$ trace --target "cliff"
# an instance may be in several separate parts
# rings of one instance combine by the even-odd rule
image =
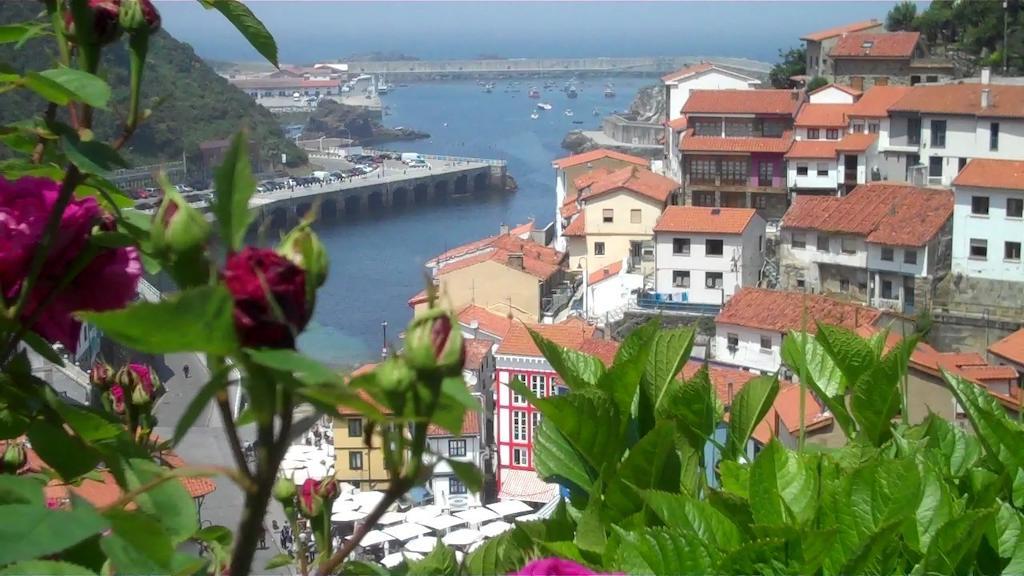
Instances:
[[[430,134],[406,128],[395,129],[383,126],[379,121],[379,113],[364,107],[351,106],[324,99],[306,121],[303,134],[303,139],[315,139],[321,137],[352,139],[358,145],[372,145],[390,141],[411,140],[429,138]]]

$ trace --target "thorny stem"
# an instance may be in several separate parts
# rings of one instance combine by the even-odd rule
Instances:
[[[346,540],[342,547],[329,558],[322,562],[318,568],[317,576],[325,576],[334,572],[347,558],[379,520],[390,506],[412,487],[412,479],[403,477],[393,482],[386,492],[384,497],[360,525],[350,539]]]
[[[33,151],[31,158],[31,162],[34,164],[39,164],[42,160],[43,155],[45,151],[46,140],[41,134],[38,138],[37,143]],[[49,103],[44,114],[45,123],[48,125],[54,121],[56,116],[57,106],[55,103]]]

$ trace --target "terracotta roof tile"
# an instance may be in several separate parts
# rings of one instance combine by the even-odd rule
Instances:
[[[559,211],[562,218],[567,219],[579,213],[581,209],[576,203],[575,196],[572,199],[565,202],[561,207]]]
[[[577,190],[585,188],[591,185],[611,173],[612,171],[604,167],[597,167],[577,177],[573,182]]]
[[[661,77],[664,82],[672,82],[688,76],[708,71],[716,67],[711,62],[702,62],[697,64],[689,65]]]
[[[851,106],[847,114],[850,117],[888,118],[888,109],[912,89],[908,86],[873,86],[862,95],[855,104]]]
[[[623,265],[622,261],[617,261],[590,273],[588,277],[588,285],[592,286],[606,279],[616,276],[621,272]]]
[[[692,130],[688,130],[683,138],[681,138],[679,148],[685,152],[728,152],[751,153],[774,153],[783,154],[787,152],[793,141],[793,132],[787,131],[780,138],[757,137],[749,137],[745,138],[692,136]]]
[[[462,427],[458,436],[480,435],[480,424],[479,411],[474,409],[470,409],[464,412]],[[430,424],[427,429],[427,436],[436,437],[441,437],[456,436],[456,435],[436,424]]]
[[[650,165],[648,160],[640,157],[626,154],[612,150],[603,148],[587,152],[557,159],[553,161],[554,167],[562,169],[595,161],[604,158],[610,158],[623,161],[643,167]]]
[[[742,234],[756,215],[756,209],[740,208],[720,208],[689,206],[669,206],[660,217],[654,229],[655,232],[707,233],[730,234]]]
[[[886,183],[870,183],[858,186],[846,197],[797,196],[783,218],[783,228],[815,230],[864,236],[868,242],[897,246],[922,246],[928,243],[941,229],[953,214],[953,194],[949,191]]]
[[[987,350],[993,354],[1009,361],[1024,365],[1024,328],[1023,328],[992,344]]]
[[[881,59],[904,58],[912,58],[920,38],[920,33],[914,32],[900,31],[902,32],[856,33],[851,33],[840,38],[832,48],[829,54],[833,59],[840,58],[876,58]]]
[[[847,118],[847,114],[854,104],[831,104],[823,103],[815,104],[809,103],[802,106],[794,122],[794,126],[803,127],[835,127],[844,128],[848,125]]]
[[[834,83],[830,83],[808,92],[808,96],[831,89],[836,89],[855,97],[859,97],[863,92],[854,88],[840,84]]]
[[[799,108],[802,101],[800,92],[792,90],[764,89],[753,90],[731,89],[701,90],[692,90],[682,109],[683,114],[754,114],[794,116]]]
[[[512,320],[506,316],[496,313],[474,304],[470,304],[457,314],[458,323],[468,328],[475,320],[479,329],[485,333],[493,335],[499,339],[504,338],[511,326]]]
[[[837,152],[838,140],[798,140],[794,142],[784,157],[788,159],[833,159],[837,158]]]
[[[467,370],[479,370],[483,363],[484,358],[490,353],[494,344],[491,340],[471,338],[464,340],[465,346],[465,358],[463,368]]]
[[[498,234],[464,244],[447,250],[443,253],[427,261],[426,265],[429,267],[435,267],[443,264],[448,261],[474,254],[491,246],[500,239],[507,236],[510,237],[521,238],[529,234],[533,228],[534,220],[531,219],[526,222],[517,226],[510,228],[507,235]]]
[[[863,31],[877,27],[881,27],[882,23],[875,19],[865,21],[857,22],[834,27],[820,31],[811,33],[801,37],[801,40],[818,42],[844,34]]]
[[[417,305],[428,301],[426,289],[420,291],[409,299],[407,303],[409,307],[413,308]]]
[[[675,132],[681,132],[686,130],[688,122],[686,116],[681,116],[677,118],[668,122],[667,125]]]
[[[846,133],[836,147],[836,152],[863,152],[870,148],[878,139],[878,134],[866,133]]]
[[[599,359],[608,367],[613,363],[619,348],[619,343],[614,341],[596,338],[591,338],[584,341],[579,348],[579,351]]]
[[[578,214],[563,231],[563,236],[572,237],[578,237],[585,236],[585,213],[579,212]]]
[[[546,338],[563,347],[577,349],[582,345],[584,341],[593,337],[595,327],[575,318],[571,318],[561,323],[555,324],[542,324],[530,325],[529,328],[539,333]],[[534,343],[527,329],[527,325],[517,320],[512,326],[506,337],[499,345],[496,355],[530,356],[541,357],[542,355]]]
[[[716,324],[727,324],[774,331],[782,333],[792,330],[800,330],[803,324],[803,312],[805,304],[807,311],[807,330],[812,333],[816,331],[815,321],[853,329],[860,325],[872,325],[881,315],[880,311],[864,306],[843,302],[821,295],[779,291],[757,288],[743,288],[732,296],[716,318]]]
[[[971,115],[980,117],[1007,118],[1024,118],[1024,86],[1017,85],[973,84],[923,85],[912,86],[905,95],[888,108],[890,112],[912,112],[938,114]],[[990,92],[990,105],[984,109],[981,105],[981,91],[987,88]]]
[[[953,182],[954,186],[963,186],[1017,190],[1024,190],[1024,161],[1014,160],[1000,160],[975,158],[968,162],[967,166],[960,172]]]
[[[646,196],[659,202],[666,202],[672,192],[680,188],[681,184],[673,179],[656,174],[647,169],[634,166],[629,166],[610,173],[594,181],[582,194],[582,199],[585,203],[595,197],[621,190],[626,190]]]
[[[488,247],[474,254],[443,265],[437,270],[437,274],[441,276],[485,262],[493,261],[512,268],[510,259],[513,254],[523,254],[523,267],[522,271],[539,278],[544,279],[549,278],[559,270],[564,254],[531,241],[511,236],[499,238]]]

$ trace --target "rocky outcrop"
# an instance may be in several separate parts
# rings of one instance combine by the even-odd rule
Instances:
[[[603,147],[609,147],[597,144],[595,141],[582,131],[576,130],[568,133],[563,140],[561,144],[562,148],[574,154],[578,154]],[[611,147],[615,150],[640,157],[658,159],[662,157],[663,153],[661,148],[640,148],[631,146],[625,143]]]
[[[389,128],[382,125],[379,120],[379,113],[365,107],[351,106],[328,100],[322,100],[318,106],[316,111],[310,116],[304,128],[303,139],[313,139],[321,137],[352,139],[358,145],[370,145],[393,141],[425,139],[431,137],[427,133],[405,128]]]
[[[665,92],[663,86],[659,85],[652,85],[641,88],[638,92],[630,106],[628,113],[623,116],[629,119],[644,122],[661,122],[661,119],[665,117]]]

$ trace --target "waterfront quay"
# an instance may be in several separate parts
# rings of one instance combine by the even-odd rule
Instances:
[[[433,155],[419,155],[428,166],[414,168],[394,160],[386,160],[374,171],[361,176],[303,187],[297,187],[258,194],[251,199],[250,206],[260,224],[265,222],[274,228],[291,226],[315,207],[321,220],[328,221],[345,216],[357,216],[368,213],[378,213],[391,209],[413,208],[430,203],[443,203],[453,199],[505,189],[507,177],[507,163],[502,160]],[[311,161],[322,166],[328,171],[342,170],[350,165],[338,151],[309,152]]]

